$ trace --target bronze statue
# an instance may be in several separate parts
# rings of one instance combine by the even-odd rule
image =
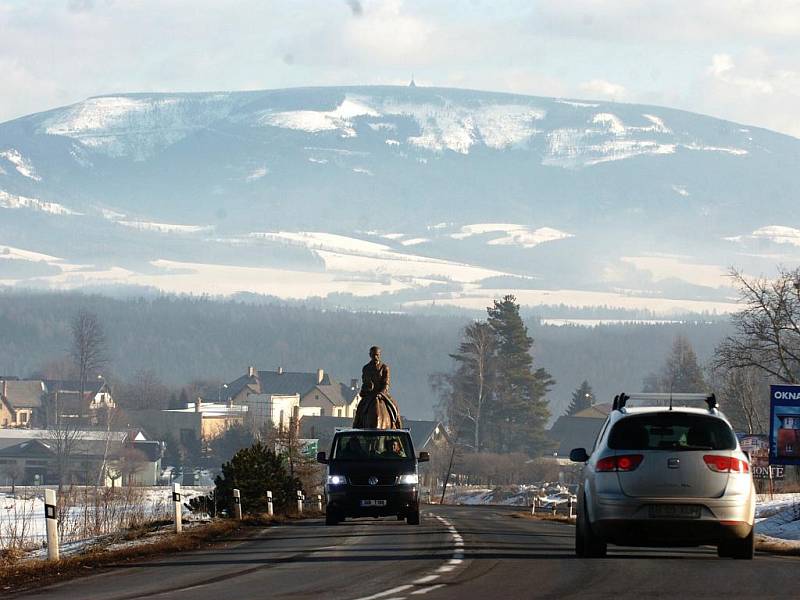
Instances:
[[[390,382],[390,368],[381,361],[381,349],[374,345],[370,350],[371,361],[362,367],[362,385],[360,393],[361,399],[357,407],[352,427],[357,428],[398,429],[402,427],[401,418],[397,406],[389,392]]]

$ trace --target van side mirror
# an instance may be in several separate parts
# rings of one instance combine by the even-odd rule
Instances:
[[[419,452],[418,462],[426,462],[430,461],[430,454],[427,452]]]
[[[569,457],[572,462],[579,462],[584,463],[589,460],[589,456],[584,448],[577,448],[572,450],[571,451]]]
[[[316,458],[317,462],[324,464],[328,464],[329,461],[326,457],[326,453],[324,452],[318,452]]]

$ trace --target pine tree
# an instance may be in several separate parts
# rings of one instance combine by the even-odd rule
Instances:
[[[275,509],[287,509],[296,498],[296,491],[301,489],[299,480],[290,477],[284,465],[284,460],[270,448],[259,442],[249,447],[239,450],[230,461],[222,465],[222,472],[215,480],[218,505],[232,508],[233,489],[238,488],[241,494],[243,513],[255,514],[267,511],[266,492],[272,491]]]
[[[185,408],[188,406],[189,402],[188,395],[185,388],[182,388],[179,396],[178,403],[180,404],[180,408]]]
[[[705,392],[708,388],[696,355],[688,339],[682,335],[677,335],[674,340],[672,347],[663,367],[656,375],[652,373],[643,379],[644,390],[648,392],[677,393]]]
[[[493,306],[487,308],[489,324],[496,334],[498,347],[496,359],[497,367],[495,399],[491,417],[497,450],[504,452],[522,451],[537,455],[549,444],[544,429],[550,413],[544,396],[555,381],[542,367],[534,370],[532,354],[533,340],[529,335],[519,313],[519,306],[514,295],[507,295],[501,301],[495,300]]]
[[[573,393],[571,402],[565,414],[571,416],[592,406],[594,402],[594,395],[591,387],[585,379],[580,386]]]

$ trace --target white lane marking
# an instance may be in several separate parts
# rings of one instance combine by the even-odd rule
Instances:
[[[356,600],[372,600],[380,598],[405,591],[412,588],[414,586],[410,584],[400,586],[378,593],[369,596],[357,598]]]
[[[445,584],[435,584],[437,585],[430,586],[411,592],[411,595],[421,595],[426,594],[434,590],[445,586]]]
[[[445,586],[445,584],[426,585],[439,578],[442,574],[451,572],[464,562],[464,542],[463,538],[453,524],[446,519],[437,515],[431,515],[445,526],[453,541],[453,557],[445,564],[436,569],[433,573],[415,580],[411,584],[399,586],[373,595],[359,598],[354,600],[405,600],[405,596],[392,596],[418,586],[426,586],[410,592],[410,595],[421,595]]]
[[[435,571],[439,573],[444,573],[452,571],[456,568],[452,565],[446,565],[441,567],[440,567]]]

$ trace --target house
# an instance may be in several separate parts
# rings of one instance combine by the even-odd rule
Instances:
[[[47,425],[51,427],[52,423],[67,421],[76,422],[86,426],[102,425],[104,411],[116,408],[110,387],[103,378],[89,379],[83,384],[83,397],[81,397],[81,382],[77,380],[45,380]]]
[[[3,378],[0,382],[0,426],[5,428],[12,427],[30,428],[43,422],[44,416],[42,409],[46,388],[43,380],[19,380],[15,378]]]
[[[227,399],[234,404],[251,405],[251,410],[261,417],[261,421],[269,420],[275,425],[286,424],[295,410],[290,399],[295,396],[299,397],[298,407],[300,416],[307,415],[353,417],[358,400],[358,391],[357,380],[351,380],[349,386],[338,382],[322,369],[312,372],[289,372],[280,367],[275,371],[261,371],[251,366],[244,375],[224,386]],[[281,409],[284,416],[280,417]]]
[[[236,405],[232,403],[217,403],[205,401],[201,398],[197,398],[196,402],[188,404],[187,408],[179,409],[168,409],[160,411],[162,418],[170,422],[175,414],[193,414],[199,416],[199,420],[195,419],[195,423],[199,423],[199,439],[206,443],[222,434],[231,426],[243,424],[248,414],[249,407],[245,405]]]
[[[325,416],[353,418],[360,398],[359,394],[360,388],[357,380],[353,379],[349,386],[341,383],[333,382],[329,384],[318,384],[304,395],[300,399],[301,414],[316,414],[320,416]],[[311,409],[318,409],[315,413]]]
[[[156,485],[161,466],[162,444],[158,442],[148,440],[139,432],[74,431],[70,437],[69,449],[65,450],[65,439],[52,431],[31,429],[0,430],[0,485],[19,484],[23,485],[56,484],[59,479],[59,468],[63,465],[63,484],[95,485],[99,477],[102,485],[113,486],[122,478],[125,485]]]
[[[555,451],[557,457],[568,457],[571,450],[575,448],[584,448],[590,451],[594,444],[596,438],[611,409],[611,403],[595,404],[571,416],[560,416],[548,432],[549,437],[558,445]]]

